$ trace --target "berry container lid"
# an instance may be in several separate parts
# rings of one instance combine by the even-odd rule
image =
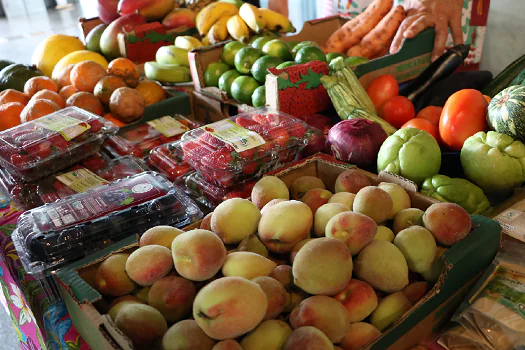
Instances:
[[[184,176],[194,171],[194,169],[187,163],[183,161],[183,154],[179,145],[181,141],[176,141],[174,142],[159,146],[153,149],[147,159],[147,164],[153,169],[162,173],[173,182],[178,181]]]
[[[203,214],[192,200],[163,176],[154,172],[145,172],[98,187],[72,196],[66,199],[24,212],[19,218],[16,229],[11,236],[25,270],[40,278],[68,263],[75,261],[122,239],[134,235],[141,235],[149,228],[159,225],[167,225],[181,228],[201,218]]]
[[[115,136],[110,137],[107,141],[106,144],[112,154],[121,155],[133,155],[139,158],[147,157],[155,147],[171,142],[179,140],[185,132],[203,126],[199,122],[188,119],[181,115],[175,115],[173,116],[165,116],[134,127],[122,130]]]
[[[304,148],[308,143],[313,130],[305,123],[286,114],[265,108],[258,108],[245,113],[192,130],[183,135],[182,140],[179,146],[183,155],[183,159],[199,172],[201,176],[209,182],[221,187],[229,188],[243,182],[257,178],[270,171],[284,166],[297,159]]]
[[[112,123],[91,113],[76,107],[69,107],[40,118],[4,131],[0,132],[0,164],[24,181],[34,181],[59,171],[99,151],[100,147],[104,140],[118,131],[117,127]]]

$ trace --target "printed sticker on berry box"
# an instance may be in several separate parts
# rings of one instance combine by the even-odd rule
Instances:
[[[238,152],[242,152],[262,145],[266,143],[263,137],[256,133],[240,126],[233,121],[226,119],[202,127],[203,130],[233,147]]]
[[[55,113],[50,115],[42,117],[35,121],[35,124],[40,126],[46,129],[56,132],[62,135],[67,142],[82,134],[92,127],[87,123],[78,119],[65,115]]]
[[[165,116],[160,118],[152,120],[146,123],[165,136],[169,138],[182,134],[189,130],[187,126],[179,122],[170,116]]]
[[[98,176],[87,169],[84,168],[76,170],[57,176],[56,175],[56,179],[68,187],[77,192],[83,192],[87,190],[92,188],[101,186],[109,183],[108,181]]]

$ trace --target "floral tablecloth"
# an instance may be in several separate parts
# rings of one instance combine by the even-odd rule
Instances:
[[[84,350],[90,348],[75,329],[64,302],[54,302],[49,299],[40,285],[32,276],[27,274],[22,266],[11,239],[11,235],[15,228],[17,220],[22,212],[15,210],[11,206],[0,210],[0,301],[3,307],[10,316],[20,344],[20,348],[24,350],[46,349],[50,350],[61,349],[79,349]]]

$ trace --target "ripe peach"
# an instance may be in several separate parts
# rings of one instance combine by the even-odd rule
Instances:
[[[436,243],[431,233],[426,229],[420,226],[412,226],[399,232],[396,236],[393,242],[396,247],[403,253],[407,262],[409,269],[414,272],[420,273],[430,268],[436,254]]]
[[[290,196],[288,189],[286,185],[282,180],[275,176],[265,176],[258,181],[255,185],[252,190],[251,197],[252,202],[261,210],[266,204],[272,200],[277,199],[283,199],[288,200]]]
[[[155,282],[168,274],[173,269],[173,260],[171,255],[171,251],[167,248],[159,245],[148,245],[137,249],[130,255],[126,263],[126,271],[131,279],[141,286],[151,286]]]
[[[393,232],[396,234],[404,229],[415,225],[422,226],[423,224],[422,218],[424,214],[422,210],[415,208],[409,208],[400,211],[394,218],[393,226]]]
[[[291,195],[293,200],[299,200],[309,191],[313,189],[326,189],[325,185],[322,180],[316,177],[312,176],[302,176],[295,180],[292,184],[290,189]]]
[[[314,230],[313,228],[314,233],[317,237],[321,237],[325,236],[325,231],[327,224],[331,218],[338,214],[345,212],[349,212],[351,210],[343,204],[335,203],[328,203],[318,208],[314,215]]]
[[[223,340],[238,337],[254,329],[264,318],[268,304],[266,295],[258,284],[240,277],[223,277],[212,282],[203,287],[196,296],[193,306],[193,315],[197,323],[207,335],[214,339]]]
[[[320,295],[334,295],[343,289],[350,281],[352,274],[352,257],[350,252],[346,245],[341,241],[336,239],[322,237],[309,242],[299,251],[294,260],[292,268],[294,279],[294,284],[309,294]]]
[[[295,329],[291,335],[287,339],[282,348],[282,350],[302,350],[306,349],[325,350],[333,350],[333,344],[323,332],[314,327],[310,326],[306,326]]]
[[[140,348],[150,348],[163,337],[167,330],[167,325],[166,321],[160,312],[151,306],[137,303],[138,304],[129,304],[122,308],[116,317],[115,322],[116,326],[132,341],[134,346]]]
[[[266,294],[268,302],[268,307],[265,315],[264,320],[268,320],[277,318],[283,311],[287,303],[287,297],[285,288],[276,280],[272,278],[264,276],[257,277],[251,280],[258,284]]]
[[[136,286],[132,279],[126,273],[126,264],[130,256],[129,254],[116,254],[109,257],[98,267],[95,278],[96,284],[96,289],[102,294],[112,296],[122,296],[130,293],[134,290]]]
[[[260,212],[256,205],[248,200],[239,198],[233,198],[225,201],[218,205],[213,214],[211,221],[211,225],[212,231],[216,233],[223,241],[226,244],[236,244],[246,237],[256,232],[261,216]]]
[[[316,188],[307,192],[301,199],[302,202],[309,206],[309,207],[314,215],[319,208],[324,205],[327,204],[332,194],[330,191],[323,189]]]
[[[372,325],[376,327],[378,330],[383,331],[389,327],[400,317],[407,311],[412,307],[412,305],[403,292],[397,292],[387,296],[380,301],[376,309],[370,317],[370,321]]]
[[[243,277],[250,280],[256,277],[263,276],[268,276],[276,266],[276,263],[258,254],[249,252],[234,252],[227,255],[222,268],[223,275],[227,277],[234,276]]]
[[[367,186],[371,186],[369,178],[363,173],[357,169],[350,169],[341,173],[337,178],[335,184],[335,193],[344,192],[348,192],[356,194],[363,188]]]
[[[111,317],[113,321],[115,320],[117,315],[124,306],[135,303],[144,304],[144,302],[143,302],[136,297],[131,295],[126,295],[113,300],[109,306],[109,311],[108,313],[110,317]]]
[[[329,203],[337,203],[342,204],[349,208],[349,210],[352,210],[354,201],[356,194],[348,192],[338,192],[333,195],[328,202]]]
[[[211,220],[213,213],[214,212],[207,214],[202,220],[199,228],[205,230],[212,231],[211,226]]]
[[[286,201],[275,205],[269,209],[261,219],[258,228],[258,234],[261,240],[270,251],[278,253],[290,252],[295,244],[306,238],[310,232],[313,221],[313,215],[311,210],[306,204],[296,201]]]
[[[243,338],[241,345],[243,350],[281,350],[285,342],[292,332],[291,327],[285,322],[278,320],[268,320],[264,321],[252,331]]]
[[[273,271],[270,273],[269,277],[273,278],[282,284],[284,287],[288,287],[292,285],[293,279],[292,270],[292,266],[288,265],[280,265],[276,267],[275,267]]]
[[[381,333],[377,328],[368,323],[363,322],[351,323],[348,331],[340,344],[343,350],[358,350],[362,348],[367,344],[371,342],[380,337]]]
[[[289,287],[291,288],[287,288],[287,304],[284,310],[285,313],[288,313],[292,312],[294,308],[298,306],[301,302],[310,296],[310,295],[303,291],[295,287]]]
[[[170,327],[165,334],[162,340],[162,350],[184,350],[188,349],[197,350],[209,350],[214,349],[215,341],[206,335],[194,320],[183,320]]]
[[[243,349],[240,344],[236,341],[232,339],[228,339],[215,344],[215,346],[210,350],[243,350]]]
[[[356,196],[353,205],[353,211],[359,213],[366,215],[373,219],[378,224],[379,224],[387,220],[391,215],[393,206],[393,202],[389,194],[380,188],[373,186],[367,186],[359,191]]]
[[[374,237],[374,239],[378,240],[382,240],[390,242],[393,242],[395,236],[391,229],[385,226],[378,226],[378,229],[376,234]]]
[[[148,304],[159,310],[168,322],[176,322],[184,318],[191,310],[196,293],[194,285],[189,281],[181,277],[171,276],[166,276],[155,282],[150,289],[148,296]]]
[[[372,287],[366,283],[355,279],[351,279],[348,285],[340,292],[334,296],[335,299],[342,303],[348,312],[351,323],[359,322],[363,320],[367,317],[374,311],[378,304],[378,299],[376,294]]]
[[[268,250],[260,240],[256,234],[251,234],[242,240],[237,248],[237,251],[245,251],[255,253],[261,255],[265,257],[268,257]]]
[[[308,242],[313,240],[312,238],[308,238],[301,241],[295,245],[290,253],[290,263],[292,263],[292,265],[295,258],[295,257],[301,248]]]
[[[151,288],[152,287],[143,287],[139,289],[138,289],[134,292],[134,296],[140,300],[145,303],[148,303],[148,295]]]
[[[403,292],[409,301],[413,304],[417,303],[419,300],[425,296],[429,288],[429,284],[427,282],[421,281],[419,282],[415,282],[410,284],[406,287],[403,290]]]
[[[219,272],[226,258],[226,249],[220,238],[211,231],[196,229],[181,234],[174,239],[172,245],[172,257],[176,270],[181,276],[193,281],[203,281],[209,279]]]
[[[362,249],[373,240],[377,232],[377,224],[369,217],[359,213],[347,211],[333,216],[328,222],[325,229],[325,233],[326,237],[335,238],[342,241],[349,249],[352,255],[356,255]]]
[[[282,199],[273,199],[264,206],[261,210],[261,215],[265,215],[265,214],[269,209],[270,208],[279,203],[287,201],[288,200]]]
[[[175,237],[181,234],[183,231],[171,226],[157,226],[147,230],[141,237],[139,242],[139,246],[141,247],[149,245],[160,245],[165,247],[171,250],[171,245]]]
[[[423,222],[425,226],[439,243],[447,246],[451,246],[463,239],[469,234],[472,227],[472,224],[470,216],[467,211],[457,204],[453,203],[436,203],[427,208],[423,217]]]

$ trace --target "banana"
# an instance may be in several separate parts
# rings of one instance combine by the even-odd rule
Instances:
[[[175,46],[181,49],[185,50],[190,51],[196,48],[201,47],[203,46],[202,42],[198,39],[194,37],[190,36],[177,36],[175,40]]]
[[[220,2],[224,2],[233,4],[239,8],[242,6],[243,2],[242,0],[220,0]]]
[[[258,10],[260,11],[265,21],[265,29],[272,31],[277,31],[283,33],[292,33],[296,32],[296,29],[288,18],[286,16],[271,10],[262,8]]]
[[[203,45],[204,46],[208,46],[212,43],[210,43],[208,37],[206,36],[201,40]]]
[[[214,44],[225,40],[228,36],[228,32],[227,23],[231,16],[224,16],[219,19],[211,28],[206,37],[208,38],[209,42],[209,43]]]
[[[233,4],[225,2],[215,2],[203,8],[197,16],[196,21],[196,26],[199,33],[202,36],[206,35],[212,26],[222,17],[227,16],[231,16],[235,15],[239,13],[239,9]]]
[[[191,75],[189,68],[184,66],[173,64],[163,64],[155,62],[146,62],[144,66],[145,74],[148,79],[155,80],[166,83],[179,83],[188,82],[192,80]]]
[[[244,3],[239,10],[239,15],[253,32],[259,33],[264,29],[265,25],[265,21],[262,14],[258,8],[248,3]]]
[[[184,49],[179,48],[174,45],[170,45],[168,46],[164,46],[158,49],[156,56],[156,62],[163,64],[174,64],[183,65],[189,67],[188,55],[188,51]]]
[[[250,31],[247,25],[239,15],[235,15],[230,17],[227,23],[227,27],[228,31],[233,38],[238,41],[243,42],[248,41],[250,35]]]

